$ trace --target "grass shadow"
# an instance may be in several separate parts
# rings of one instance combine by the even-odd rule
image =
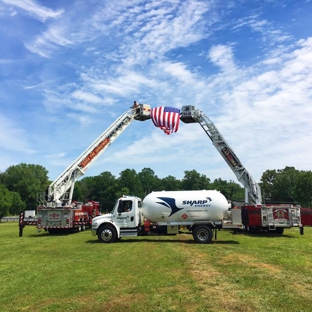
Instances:
[[[142,243],[149,242],[154,243],[152,242],[163,243],[182,244],[188,244],[193,245],[191,244],[199,245],[193,240],[180,239],[174,240],[166,239],[137,239],[125,238],[120,240],[116,243],[121,244],[125,244]],[[211,244],[239,244],[239,242],[233,240],[221,241],[213,240]],[[106,243],[102,243],[96,239],[94,240],[90,240],[86,241],[86,243],[93,244],[104,244]]]
[[[281,234],[279,234],[272,232],[261,231],[257,232],[246,232],[242,230],[243,231],[236,231],[231,233],[234,235],[243,235],[251,237],[262,237],[279,238],[296,238],[292,235],[286,234],[285,233]]]
[[[252,237],[261,237],[278,238],[295,238],[295,236],[290,235],[286,234],[278,235],[280,234],[268,233],[246,233],[245,235]]]
[[[65,232],[60,232],[52,233],[46,232],[42,233],[32,234],[27,235],[27,237],[35,238],[50,237],[67,236],[74,234],[76,234],[79,232],[70,232],[66,231],[68,232],[63,231]]]

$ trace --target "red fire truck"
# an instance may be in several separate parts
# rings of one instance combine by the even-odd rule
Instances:
[[[79,231],[84,230],[86,226],[90,226],[93,218],[100,215],[100,206],[98,202],[92,201],[85,203],[79,203],[72,200],[75,182],[83,175],[89,167],[106,149],[134,120],[144,121],[150,119],[151,105],[135,103],[129,110],[124,113],[95,140],[55,181],[49,186],[45,194],[41,195],[39,199],[40,204],[37,208],[37,218],[25,218],[25,211],[21,212],[19,220],[20,237],[23,233],[23,229],[25,225],[36,225],[39,231],[44,230],[51,233],[62,230],[75,230]]]
[[[199,123],[210,139],[217,150],[226,162],[236,176],[238,180],[245,188],[245,205],[242,207],[235,207],[241,210],[241,214],[236,211],[234,215],[238,216],[236,222],[243,225],[247,232],[265,230],[277,233],[282,234],[285,228],[300,227],[300,233],[303,234],[303,225],[312,225],[312,218],[309,210],[303,210],[298,205],[278,204],[262,204],[261,188],[258,183],[252,177],[214,124],[207,115],[203,114],[202,112],[194,107],[190,105],[182,107],[180,120],[186,123]],[[304,217],[304,222],[300,219]]]

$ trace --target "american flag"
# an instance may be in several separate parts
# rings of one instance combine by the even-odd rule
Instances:
[[[176,108],[168,107],[156,107],[151,110],[151,117],[153,122],[156,127],[158,127],[162,130],[168,135],[169,135],[174,132],[177,132],[178,130],[180,118],[180,110]]]

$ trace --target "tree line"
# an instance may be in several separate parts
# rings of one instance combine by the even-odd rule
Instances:
[[[244,202],[244,188],[239,184],[231,180],[229,181],[219,178],[211,181],[209,177],[194,170],[184,171],[184,177],[180,180],[170,175],[164,178],[159,178],[151,168],[145,168],[138,172],[132,169],[127,169],[123,171],[116,177],[107,171],[103,172],[96,176],[86,177],[76,182],[74,191],[73,200],[84,202],[90,200],[94,200],[100,202],[102,211],[111,211],[117,198],[123,195],[134,195],[143,198],[149,193],[153,191],[166,190],[166,191],[177,190],[192,190],[215,189],[219,191],[229,200],[235,202],[239,201]],[[25,209],[34,210],[38,206],[37,198],[38,194],[43,193],[51,183],[48,178],[48,172],[43,166],[39,165],[21,163],[20,165],[11,166],[4,172],[0,173],[0,217],[7,215],[14,215]],[[262,190],[263,202],[297,203],[305,207],[312,207],[312,171],[300,171],[292,167],[286,167],[283,169],[271,170],[267,170],[263,173],[259,184]]]

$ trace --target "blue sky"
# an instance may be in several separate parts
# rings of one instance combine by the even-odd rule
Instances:
[[[40,164],[48,170],[50,179],[55,179],[118,117],[130,107],[135,100],[153,106],[170,106],[180,108],[186,104],[194,105],[210,117],[255,180],[260,181],[262,173],[268,169],[282,169],[286,166],[293,166],[299,170],[311,170],[312,114],[312,1],[237,0],[233,1],[215,0],[152,0],[148,1],[134,0],[74,0],[70,1],[52,0],[0,0],[0,80],[0,171],[5,171],[9,166],[21,163]],[[160,179],[170,175],[182,180],[185,170],[195,170],[213,180],[217,178],[237,181],[235,176],[219,154],[199,124],[180,124],[178,132],[168,136],[149,121],[134,121],[91,167],[85,174],[93,176],[108,170],[118,178],[120,172],[128,168],[138,171],[150,167]]]

